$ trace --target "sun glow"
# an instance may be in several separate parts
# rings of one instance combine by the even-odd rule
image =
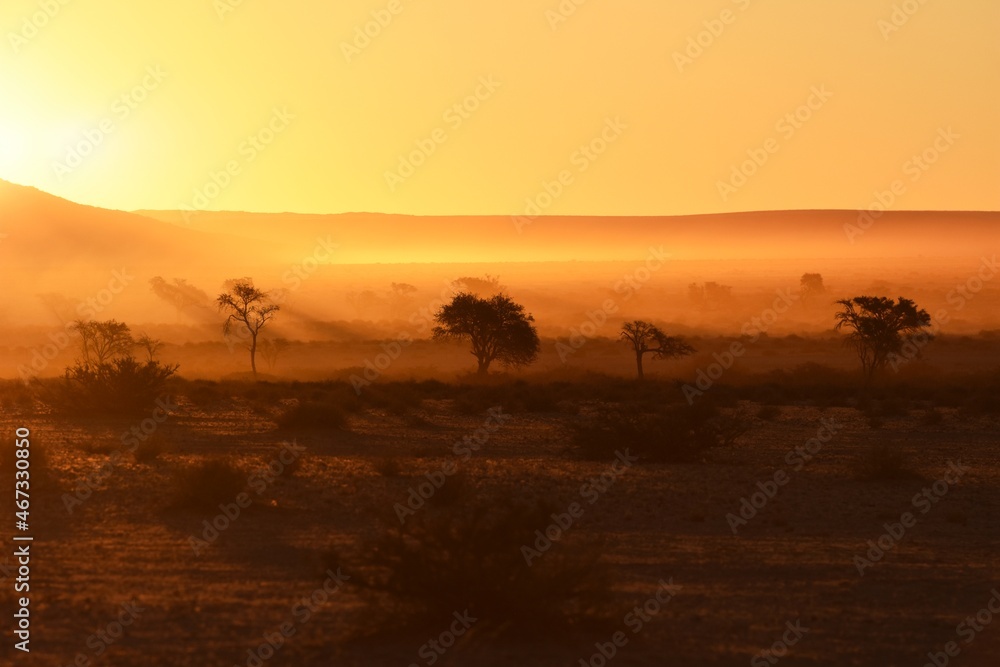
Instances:
[[[0,178],[19,183],[19,178],[28,155],[27,147],[28,141],[22,132],[8,126],[0,124]]]

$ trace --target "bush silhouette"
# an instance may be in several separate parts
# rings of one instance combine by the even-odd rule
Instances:
[[[54,408],[62,412],[73,413],[136,415],[152,410],[157,399],[164,394],[167,380],[176,372],[178,366],[162,364],[156,361],[140,362],[129,354],[104,363],[90,364],[79,363],[66,370],[63,381],[48,398]]]
[[[400,613],[413,624],[425,619],[432,625],[465,610],[478,619],[477,628],[489,628],[498,633],[513,631],[519,636],[533,632],[549,633],[555,628],[585,624],[600,618],[609,585],[605,569],[599,562],[600,551],[592,544],[582,543],[573,528],[529,566],[520,549],[525,545],[535,545],[536,530],[543,530],[553,522],[552,513],[565,510],[565,505],[544,501],[519,499],[507,491],[493,494],[477,494],[464,502],[437,502],[410,517],[402,527],[395,525],[363,545],[356,568],[361,586],[371,597],[371,607],[388,614],[394,628],[398,627]]]
[[[629,408],[605,411],[587,423],[576,425],[573,441],[581,456],[588,459],[612,459],[619,450],[629,449],[632,454],[640,456],[644,461],[656,463],[690,463],[702,461],[709,450],[730,445],[751,429],[752,419],[739,412],[722,413],[714,404],[703,401],[690,406],[681,404],[664,406],[651,413]]]

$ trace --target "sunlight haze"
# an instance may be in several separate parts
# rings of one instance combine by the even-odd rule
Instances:
[[[908,188],[895,207],[910,210],[996,210],[1000,147],[998,73],[1000,69],[1000,4],[987,0],[916,3],[911,17],[891,1],[716,0],[697,2],[527,0],[516,3],[294,0],[282,3],[188,0],[179,3],[9,0],[0,11],[0,98],[0,177],[90,205],[120,209],[194,209],[322,213],[361,211],[418,214],[521,214],[567,171],[566,183],[542,215],[660,215],[782,209],[864,209],[898,177]],[[734,169],[773,140],[766,162],[735,191],[725,191]],[[957,137],[927,170],[907,172],[907,161],[931,148],[942,130]],[[433,147],[407,178],[386,177],[421,144]],[[230,162],[239,168],[216,196],[194,201]],[[618,128],[603,153],[589,157],[579,149],[602,136],[610,122]],[[816,90],[827,90],[828,99],[813,98],[807,121],[781,127],[782,118],[809,103]],[[70,167],[70,152],[91,137],[81,168]]]

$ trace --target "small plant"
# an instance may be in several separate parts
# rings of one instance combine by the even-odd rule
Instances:
[[[0,381],[0,409],[7,411],[27,410],[33,406],[34,402],[34,398],[31,391],[25,383],[18,381]]]
[[[933,426],[941,424],[944,420],[944,414],[939,410],[935,408],[931,408],[925,412],[921,419],[922,424],[929,426]]]
[[[613,457],[616,451],[627,448],[647,461],[665,463],[689,463],[702,461],[709,450],[732,445],[751,428],[752,421],[740,411],[722,412],[710,403],[700,402],[693,405],[671,405],[663,407],[652,413],[643,413],[632,410],[604,412],[600,417],[576,427],[574,442],[582,456],[589,459],[605,459]]]
[[[277,425],[283,429],[345,429],[348,424],[347,413],[338,405],[328,402],[301,401],[280,415],[277,420]]]
[[[397,460],[393,458],[386,457],[376,461],[373,465],[376,472],[380,475],[386,477],[398,477],[402,472],[401,466]]]
[[[772,421],[778,418],[781,414],[781,410],[778,406],[772,405],[763,405],[758,410],[756,414],[757,418],[764,421]]]
[[[440,488],[439,487],[428,502],[433,506],[444,507],[454,506],[469,499],[470,494],[474,488],[469,480],[469,476],[463,470],[459,469],[450,476]]]
[[[170,448],[161,436],[154,434],[139,443],[132,453],[134,458],[137,463],[146,464],[151,464]]]
[[[173,497],[171,506],[176,509],[196,511],[209,511],[216,510],[219,504],[233,502],[239,494],[245,491],[247,486],[247,477],[226,459],[216,458],[180,466],[175,470],[173,478]]]
[[[873,481],[887,481],[921,479],[920,475],[913,471],[902,451],[881,443],[868,450],[858,465],[859,476],[864,480]]]
[[[605,568],[599,563],[600,549],[579,541],[579,533],[564,536],[558,545],[527,564],[521,547],[535,544],[538,529],[544,531],[552,522],[552,513],[560,511],[555,503],[517,498],[508,492],[491,495],[479,495],[465,503],[437,503],[411,518],[402,526],[394,522],[376,538],[364,544],[352,570],[359,572],[358,583],[367,592],[372,609],[385,614],[382,627],[398,631],[400,614],[410,626],[449,617],[456,611],[467,611],[479,620],[476,625],[498,635],[509,632],[519,636],[534,632],[550,633],[553,628],[582,625],[602,617],[610,587]]]

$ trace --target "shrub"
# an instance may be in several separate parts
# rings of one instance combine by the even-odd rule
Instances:
[[[468,475],[463,470],[459,469],[450,476],[440,488],[439,487],[427,502],[433,506],[441,506],[445,507],[454,505],[467,500],[472,492],[474,486],[470,483]]]
[[[759,420],[770,421],[776,419],[781,415],[781,409],[774,405],[763,405],[758,410],[756,415]]]
[[[173,478],[173,497],[171,506],[176,509],[196,511],[210,511],[217,510],[219,504],[233,502],[239,494],[246,490],[247,477],[226,459],[216,458],[180,466],[175,470]]]
[[[633,453],[650,462],[685,463],[702,461],[707,452],[713,448],[731,445],[751,428],[751,420],[739,410],[723,413],[710,403],[698,402],[691,406],[683,405],[666,406],[651,414],[634,411],[607,411],[597,418],[576,427],[574,442],[582,456],[593,459],[606,459],[614,456],[617,450],[628,448]]]
[[[6,411],[27,410],[33,406],[34,402],[34,398],[31,391],[26,384],[20,381],[0,381],[0,408]]]
[[[885,481],[921,479],[920,475],[913,471],[902,451],[893,448],[883,443],[880,443],[869,449],[858,463],[858,472],[861,479],[872,481]]]
[[[386,614],[385,620],[396,632],[400,613],[412,624],[423,622],[435,626],[454,612],[468,610],[484,632],[543,633],[547,636],[556,628],[583,624],[601,617],[609,585],[596,545],[580,543],[577,532],[566,535],[528,566],[521,549],[535,544],[537,530],[545,530],[553,521],[551,514],[560,511],[554,503],[518,499],[507,492],[477,497],[465,503],[436,504],[409,518],[402,528],[394,523],[380,536],[364,544],[355,567],[361,587],[370,595],[371,608]]]
[[[65,371],[64,380],[49,397],[53,408],[63,412],[79,414],[86,413],[132,415],[148,411],[158,397],[164,393],[166,382],[177,370],[178,365],[165,365],[155,361],[140,362],[130,355],[97,364],[78,363]]]
[[[933,426],[941,424],[944,420],[944,414],[938,408],[931,408],[925,412],[921,420],[922,424],[929,426]]]
[[[281,429],[318,429],[322,428],[333,429],[345,429],[348,424],[348,416],[344,409],[332,402],[299,401],[296,405],[290,408],[278,417],[277,424]]]
[[[140,444],[132,451],[136,463],[151,464],[170,448],[161,436],[155,434],[138,443]]]
[[[373,463],[373,467],[377,473],[385,477],[398,477],[402,471],[400,464],[396,459],[387,457]]]
[[[216,382],[198,381],[190,386],[185,393],[186,397],[195,405],[203,408],[215,405],[223,400],[223,396]]]

